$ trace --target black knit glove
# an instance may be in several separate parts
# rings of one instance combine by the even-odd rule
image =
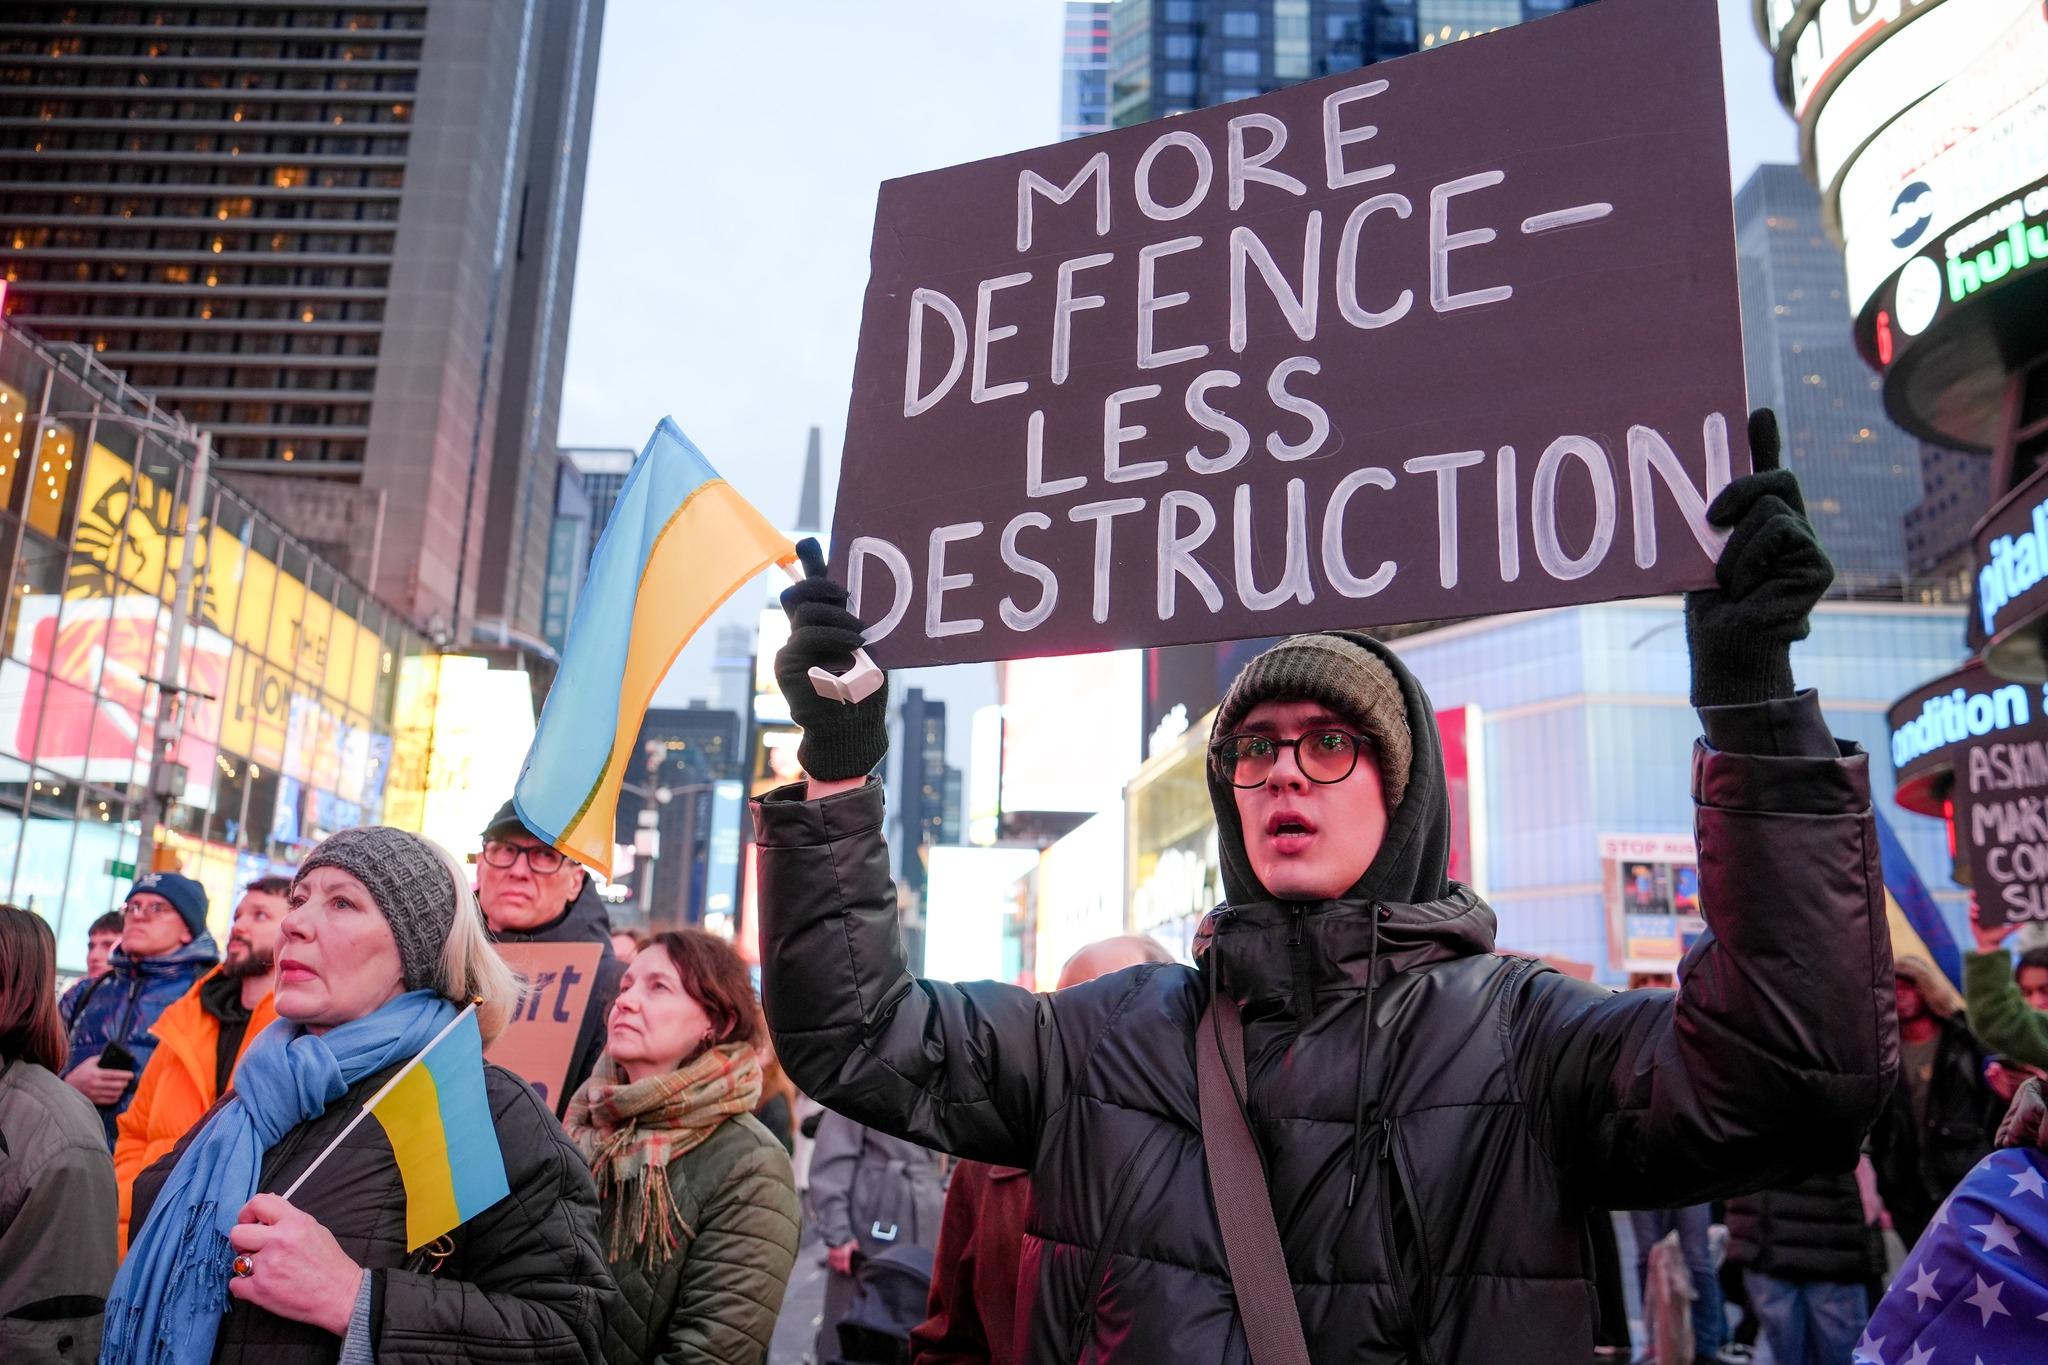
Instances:
[[[775,674],[794,721],[804,731],[797,755],[807,775],[822,781],[837,781],[865,777],[880,763],[887,749],[887,683],[861,702],[847,703],[820,696],[807,673],[815,665],[839,675],[854,666],[853,654],[863,643],[861,623],[848,609],[849,593],[828,577],[823,553],[816,539],[806,537],[796,547],[808,577],[784,591],[780,600],[793,628],[789,640],[775,655]]]
[[[1691,700],[1694,707],[1752,703],[1793,695],[1790,645],[1810,633],[1809,614],[1833,580],[1834,569],[1808,518],[1796,476],[1780,467],[1780,440],[1774,412],[1761,408],[1749,416],[1749,438],[1755,472],[1728,484],[1707,509],[1708,523],[1731,532],[1716,566],[1717,587],[1686,594],[1686,621],[1692,672]]]

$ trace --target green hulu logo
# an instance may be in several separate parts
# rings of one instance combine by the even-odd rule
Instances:
[[[1950,302],[1958,302],[2009,275],[2048,258],[2048,219],[2036,222],[2014,222],[2003,238],[1971,256],[1950,257],[1946,263]]]

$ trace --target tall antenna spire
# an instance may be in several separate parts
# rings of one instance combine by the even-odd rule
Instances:
[[[809,430],[806,458],[795,530],[802,532],[814,532],[822,530],[821,521],[821,429],[813,425]]]

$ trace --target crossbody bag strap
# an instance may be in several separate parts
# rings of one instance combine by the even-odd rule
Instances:
[[[1198,1094],[1207,1172],[1219,1222],[1233,1290],[1254,1365],[1311,1365],[1303,1329],[1275,1221],[1265,1171],[1239,1097],[1246,1090],[1243,1027],[1236,1002],[1220,994],[1212,998],[1199,1023],[1196,1043]]]

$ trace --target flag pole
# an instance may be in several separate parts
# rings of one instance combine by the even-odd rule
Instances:
[[[476,1009],[476,1002],[472,1001],[431,1040],[365,1101],[341,1132],[323,1148],[313,1161],[281,1195],[288,1203],[293,1195],[389,1092],[415,1068],[426,1055]]]

